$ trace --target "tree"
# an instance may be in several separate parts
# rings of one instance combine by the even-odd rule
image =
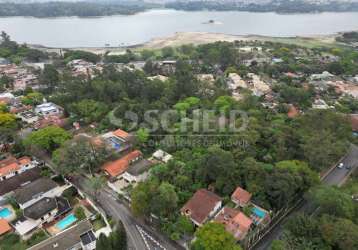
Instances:
[[[127,239],[126,232],[122,223],[119,223],[119,224],[115,226],[115,230],[107,237],[103,234],[100,234],[100,235],[96,243],[96,249],[99,250],[127,250]]]
[[[13,114],[7,113],[0,113],[0,128],[15,128],[16,126],[16,118]]]
[[[53,153],[53,161],[57,164],[58,168],[57,170],[63,174],[80,173],[87,173],[91,175],[109,158],[111,157],[112,151],[108,149],[103,141],[99,140],[98,143],[95,142],[90,138],[83,136],[78,136],[73,139],[68,141]]]
[[[218,223],[210,222],[201,227],[197,230],[195,234],[196,238],[191,247],[192,250],[219,250],[217,249],[224,250],[239,250],[242,248],[236,244],[236,240],[230,233],[226,231],[224,225]]]
[[[55,67],[51,64],[45,64],[44,69],[41,74],[40,77],[40,83],[46,85],[51,91],[57,86],[60,79],[59,78],[59,74]]]
[[[355,207],[351,197],[335,187],[320,186],[310,191],[309,197],[315,205],[320,207],[318,211],[322,214],[328,214],[332,216],[343,217],[341,218],[353,219],[355,211]]]
[[[139,217],[147,215],[149,215],[151,207],[151,197],[150,192],[153,190],[152,183],[148,182],[141,182],[132,190],[131,195],[131,208],[134,215]]]
[[[142,144],[146,143],[148,141],[149,137],[149,132],[148,130],[144,128],[139,128],[141,129],[138,129],[136,133],[136,137],[139,143]]]
[[[36,146],[49,152],[53,152],[56,149],[63,145],[67,140],[71,138],[71,136],[68,132],[63,129],[59,127],[54,126],[51,126],[47,127],[31,133],[23,142],[26,148],[27,147]]]
[[[91,177],[90,179],[86,179],[85,185],[90,189],[94,196],[96,200],[97,200],[100,193],[102,189],[105,185],[106,181],[104,177]]]
[[[28,94],[21,99],[21,102],[26,105],[30,105],[32,106],[37,105],[42,103],[44,98],[43,94],[38,92],[32,92]]]
[[[105,103],[92,100],[88,99],[84,99],[79,102],[72,105],[72,109],[74,113],[84,120],[84,122],[88,124],[88,123],[97,122],[104,118],[104,116],[108,113],[109,109],[107,105]]]
[[[82,220],[86,218],[86,215],[84,209],[81,207],[77,207],[74,212],[75,217],[79,220]]]
[[[162,216],[167,217],[172,213],[174,213],[176,208],[177,208],[178,198],[174,186],[166,182],[162,182],[158,188],[158,192],[153,196],[151,204],[151,209],[153,213]]]

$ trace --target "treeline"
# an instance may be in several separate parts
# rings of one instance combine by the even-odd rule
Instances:
[[[134,14],[145,10],[148,8],[145,4],[139,3],[132,4],[110,3],[79,2],[48,2],[44,3],[28,3],[24,4],[10,3],[0,3],[0,16],[6,17],[9,16],[18,16],[47,17],[74,16],[84,17],[99,16],[107,16],[120,14],[127,15]]]
[[[179,1],[166,4],[166,8],[171,8],[179,10],[194,11],[202,10],[229,11],[234,11],[232,10],[241,11],[264,12],[291,13],[297,13],[320,12],[339,12],[358,11],[358,3],[354,3],[332,2],[324,4],[318,4],[320,5],[304,2],[299,0],[293,1],[286,1],[279,0],[264,4],[251,4],[245,5],[234,2],[225,3],[219,2],[213,2],[197,1],[185,2]]]

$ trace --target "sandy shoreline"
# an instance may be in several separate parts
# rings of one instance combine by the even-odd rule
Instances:
[[[331,46],[335,43],[335,39],[339,34],[325,35],[318,35],[303,37],[271,37],[255,35],[231,35],[219,33],[199,32],[178,32],[171,36],[155,38],[145,43],[126,47],[84,47],[62,48],[48,48],[50,47],[32,45],[32,47],[50,52],[54,52],[59,53],[60,49],[80,50],[87,51],[98,54],[103,54],[107,52],[114,54],[120,54],[124,53],[126,49],[130,48],[139,50],[144,49],[160,49],[164,47],[171,46],[175,47],[185,44],[191,44],[196,45],[216,42],[221,41],[233,42],[238,40],[247,41],[257,40],[262,41],[270,41],[294,44],[306,46],[323,45]]]

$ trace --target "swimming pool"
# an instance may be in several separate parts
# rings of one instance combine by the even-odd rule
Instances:
[[[266,212],[256,207],[253,208],[253,213],[258,217],[261,219],[265,217],[266,216]]]
[[[77,219],[74,214],[71,214],[67,216],[61,220],[55,225],[58,229],[63,230],[72,224],[77,221]]]
[[[11,212],[9,208],[4,208],[0,210],[0,218],[4,218],[3,219],[8,217],[11,216],[12,213]]]

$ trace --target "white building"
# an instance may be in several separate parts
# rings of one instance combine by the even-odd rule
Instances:
[[[53,103],[49,102],[48,102],[36,106],[35,111],[36,113],[44,116],[57,115],[62,115],[63,111],[63,109],[57,105]]]

